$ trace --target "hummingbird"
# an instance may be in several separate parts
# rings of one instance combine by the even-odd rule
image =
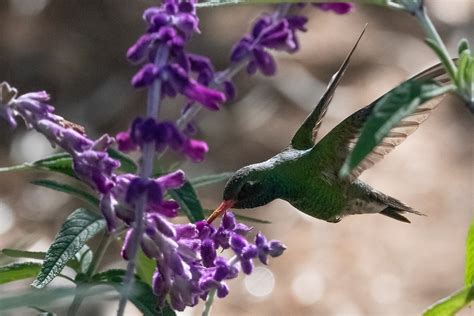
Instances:
[[[223,201],[215,211],[207,218],[209,223],[230,208],[242,209],[262,206],[276,199],[283,199],[302,212],[318,219],[337,224],[344,216],[355,214],[381,214],[402,222],[411,223],[402,213],[423,215],[400,201],[375,189],[358,179],[359,175],[379,161],[407,138],[430,114],[440,101],[440,96],[424,103],[394,126],[383,140],[347,177],[341,178],[338,174],[347,156],[355,144],[365,122],[373,110],[377,100],[346,118],[317,143],[315,143],[319,128],[338,85],[340,82],[352,56],[365,31],[365,27],[356,42],[337,71],[333,76],[315,108],[307,117],[294,135],[289,146],[279,153],[266,161],[246,166],[235,172],[226,184],[223,194]],[[450,81],[440,63],[412,77],[415,80],[434,80],[440,84],[446,84]]]

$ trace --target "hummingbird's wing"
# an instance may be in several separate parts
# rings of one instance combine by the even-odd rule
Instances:
[[[333,76],[325,91],[314,110],[308,116],[292,138],[291,143],[292,147],[299,150],[305,150],[313,147],[315,139],[323,118],[325,115],[336,89],[342,78],[349,63],[351,57],[366,30],[367,24],[366,24],[355,44],[336,73]]]
[[[350,174],[349,179],[352,181],[358,177],[363,171],[371,167],[405,140],[409,135],[415,131],[422,122],[426,120],[433,110],[441,101],[444,95],[441,95],[426,102],[421,105],[412,113],[404,118],[396,125],[391,129],[389,133],[382,141]],[[347,156],[354,147],[357,141],[364,123],[380,98],[376,101],[354,113],[339,124],[318,143],[318,151],[327,153],[336,159],[333,164],[336,175],[342,166]],[[446,85],[451,82],[442,65],[438,64],[410,78],[416,80],[427,80],[432,79],[441,85]]]

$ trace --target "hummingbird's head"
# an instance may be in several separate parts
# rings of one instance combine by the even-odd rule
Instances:
[[[237,171],[226,184],[223,195],[223,201],[217,209],[211,215],[208,220],[209,223],[229,208],[252,208],[264,205],[277,198],[274,188],[270,179],[267,174],[267,170],[258,164],[247,166]]]

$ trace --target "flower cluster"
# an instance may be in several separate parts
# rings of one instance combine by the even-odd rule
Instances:
[[[159,79],[163,96],[175,97],[179,93],[211,110],[217,110],[226,99],[225,94],[221,92],[207,87],[214,76],[214,68],[207,57],[186,53],[184,47],[186,42],[194,32],[198,32],[198,21],[194,0],[179,1],[173,0],[167,0],[159,7],[153,7],[146,10],[143,16],[148,25],[147,32],[128,50],[127,57],[134,63],[146,62],[132,79],[132,85],[136,87],[151,85],[155,81]]]
[[[289,53],[295,53],[299,48],[299,44],[297,36],[298,31],[306,32],[305,25],[307,21],[306,17],[302,15],[291,15],[286,13],[287,9],[283,12],[278,11],[273,14],[264,14],[255,21],[250,33],[244,36],[233,48],[231,54],[231,62],[235,64],[242,62],[246,62],[246,69],[248,74],[255,74],[258,70],[263,74],[267,76],[275,75],[276,70],[276,63],[272,55],[268,50],[271,49],[279,51],[285,51]],[[339,14],[344,14],[352,11],[352,4],[339,2],[333,3],[319,3],[313,5],[324,11],[333,11]]]
[[[151,142],[154,143],[155,149],[161,152],[167,145],[177,152],[181,152],[195,162],[204,160],[204,155],[208,150],[207,144],[203,141],[192,139],[179,130],[173,122],[159,122],[153,118],[136,118],[128,131],[119,133],[116,137],[119,150],[126,152],[138,149],[138,147],[143,148],[143,144]]]
[[[145,233],[141,241],[141,247],[146,255],[156,260],[157,266],[153,278],[153,291],[161,301],[169,295],[172,309],[181,311],[188,306],[195,306],[200,298],[205,300],[211,290],[215,290],[219,298],[225,297],[229,292],[225,281],[237,277],[240,267],[243,273],[250,274],[253,269],[253,260],[257,258],[263,263],[267,265],[267,256],[276,257],[282,254],[286,247],[276,240],[268,242],[262,234],[258,233],[253,244],[245,238],[251,228],[241,223],[237,223],[234,216],[231,212],[227,212],[224,216],[220,227],[216,228],[203,221],[195,224],[173,224],[167,221],[164,215],[159,213],[148,213],[146,217],[146,224]],[[122,251],[122,257],[127,258],[129,241],[134,231],[129,230]],[[229,260],[218,254],[219,249],[231,249],[235,256]]]
[[[96,141],[92,140],[85,135],[84,129],[80,126],[67,121],[54,113],[54,107],[48,104],[49,96],[45,91],[29,93],[16,97],[17,93],[16,89],[12,88],[6,82],[0,83],[0,117],[3,117],[9,124],[13,128],[17,127],[16,116],[20,116],[25,122],[28,128],[33,128],[47,137],[53,146],[58,145],[70,154],[73,159],[73,168],[75,173],[80,179],[89,184],[99,192],[104,193],[108,192],[114,185],[114,179],[113,171],[120,166],[119,162],[113,159],[107,154],[107,150],[114,141],[108,135],[104,135]]]

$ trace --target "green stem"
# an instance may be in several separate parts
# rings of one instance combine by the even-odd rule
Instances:
[[[210,313],[216,292],[217,291],[216,288],[214,288],[210,290],[208,294],[208,297],[205,303],[205,307],[203,311],[202,316],[209,316],[210,314]]]
[[[453,83],[457,83],[456,72],[457,74],[457,69],[444,43],[431,20],[424,5],[424,0],[398,0],[398,2],[392,1],[388,1],[388,6],[392,8],[399,9],[401,7],[416,17],[425,34],[427,43],[433,50],[440,59]]]
[[[206,300],[204,309],[202,313],[202,316],[208,316],[211,314],[210,313],[217,289],[216,288],[212,288],[209,292]],[[237,255],[235,255],[228,261],[228,265],[231,266],[235,265],[238,261],[239,263],[239,259]]]
[[[105,253],[108,247],[113,239],[113,235],[111,235],[106,231],[103,236],[100,242],[95,255],[91,264],[86,272],[85,282],[87,283],[95,273],[102,260]],[[74,297],[73,301],[67,313],[68,316],[75,316],[77,313],[81,304],[85,297],[86,292],[83,284],[79,284],[77,287],[77,293]]]
[[[456,74],[457,70],[455,65],[449,54],[448,50],[427,13],[426,8],[422,5],[415,10],[415,15],[424,31],[427,38],[434,42],[438,46],[441,60],[443,63],[452,81],[456,83]]]

